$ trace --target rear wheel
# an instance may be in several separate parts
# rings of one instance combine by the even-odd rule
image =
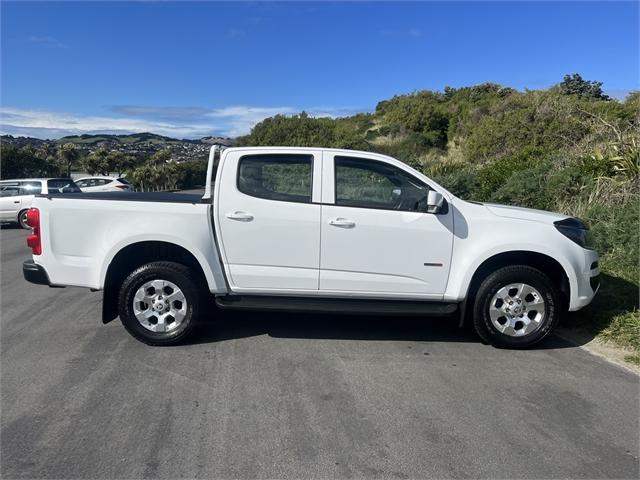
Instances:
[[[476,331],[483,340],[495,346],[507,348],[523,348],[535,344],[547,336],[558,323],[560,311],[560,299],[552,281],[543,272],[528,266],[516,265],[499,269],[487,277],[480,285],[474,303],[474,326]]]
[[[24,210],[20,211],[17,218],[18,218],[18,222],[23,229],[28,229],[32,228],[27,224],[27,216],[28,208]]]
[[[202,295],[190,277],[190,270],[183,265],[172,262],[152,262],[139,267],[126,278],[119,293],[119,313],[122,323],[129,333],[139,340],[150,345],[171,345],[179,343],[190,334],[202,304]]]

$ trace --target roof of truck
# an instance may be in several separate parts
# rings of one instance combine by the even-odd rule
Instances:
[[[223,152],[241,150],[263,150],[267,149],[290,150],[318,150],[327,151],[346,152],[361,153],[381,155],[375,152],[359,151],[360,150],[343,149],[320,147],[316,147],[308,146],[310,147],[290,146],[240,146],[236,147],[230,147],[223,150]]]
[[[223,155],[228,152],[239,151],[254,151],[277,150],[282,151],[282,150],[294,152],[299,151],[303,151],[318,150],[326,152],[343,153],[341,154],[350,155],[357,154],[394,160],[395,161],[399,161],[387,155],[375,152],[346,149],[329,148],[319,147],[308,147],[286,146],[248,146],[246,147],[242,146],[240,147],[232,147],[224,149],[221,153]]]

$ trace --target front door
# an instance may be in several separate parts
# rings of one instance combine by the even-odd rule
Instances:
[[[22,198],[19,184],[4,184],[0,185],[0,220],[7,221],[14,221],[17,219],[17,215],[21,208],[21,202]]]
[[[377,296],[397,295],[434,298],[440,298],[445,291],[451,259],[453,236],[453,223],[451,211],[441,214],[426,213],[426,198],[430,187],[403,168],[380,160],[326,153],[324,178],[333,184],[323,190],[323,197],[321,240],[320,291],[365,293]]]
[[[317,292],[319,275],[320,233],[321,206],[311,202],[320,200],[322,151],[312,150],[294,152],[274,149],[269,153],[253,154],[251,150],[230,152],[223,164],[218,180],[220,187],[217,210],[223,261],[234,290],[240,292],[262,291],[269,290],[286,292],[307,290]]]

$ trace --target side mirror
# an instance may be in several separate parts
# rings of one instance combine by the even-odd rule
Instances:
[[[429,213],[435,214],[439,213],[442,209],[444,202],[444,198],[442,194],[433,190],[429,190],[427,197],[427,205],[426,212]]]

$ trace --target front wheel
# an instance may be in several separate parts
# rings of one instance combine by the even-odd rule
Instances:
[[[541,271],[525,265],[516,265],[498,269],[487,277],[480,285],[474,303],[474,326],[476,331],[483,340],[497,347],[510,348],[525,348],[538,342],[547,336],[558,323],[560,314],[560,299],[552,281]]]
[[[149,345],[173,345],[182,341],[190,334],[202,304],[202,295],[191,279],[190,270],[182,264],[171,262],[152,262],[137,268],[123,282],[119,295],[119,316],[126,330],[137,339]]]

